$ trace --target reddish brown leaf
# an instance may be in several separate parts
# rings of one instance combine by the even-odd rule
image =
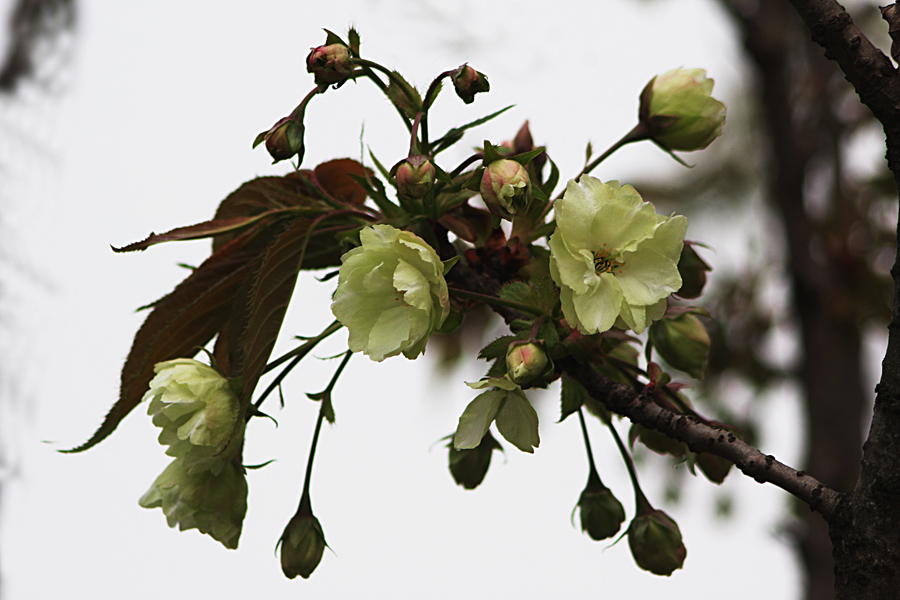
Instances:
[[[214,219],[226,219],[256,216],[275,210],[294,207],[321,207],[323,211],[329,208],[310,196],[309,187],[314,185],[308,176],[302,176],[292,173],[286,176],[275,176],[259,177],[244,183],[221,202],[215,214]],[[213,241],[213,251],[215,252],[232,238],[232,233],[216,237]]]
[[[208,258],[168,295],[158,301],[137,333],[122,371],[120,396],[98,429],[86,443],[65,452],[79,452],[94,446],[112,433],[125,416],[139,404],[153,375],[153,367],[156,363],[175,358],[194,356],[222,327],[231,312],[236,292],[259,263],[266,248],[263,238],[255,236],[255,230],[249,230]]]
[[[310,222],[305,219],[298,219],[286,229],[268,249],[252,281],[248,281],[249,289],[247,295],[249,302],[236,303],[227,327],[232,335],[237,331],[241,324],[246,323],[241,332],[228,349],[228,353],[233,375],[241,377],[243,382],[242,403],[244,407],[250,404],[252,395],[272,352],[294,289],[307,243]]]
[[[248,216],[223,219],[215,219],[190,226],[180,227],[161,234],[152,233],[145,239],[119,248],[113,247],[114,252],[126,252],[144,250],[153,245],[165,242],[199,239],[221,235],[225,233],[234,233],[267,217],[283,214],[285,210],[273,210],[254,216]]]
[[[368,193],[355,181],[349,175],[355,175],[360,177],[373,176],[373,172],[352,159],[335,159],[321,164],[315,167],[314,174],[315,180],[324,193],[330,197],[344,203],[359,205],[365,201]]]

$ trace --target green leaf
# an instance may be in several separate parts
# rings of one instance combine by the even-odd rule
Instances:
[[[538,416],[535,410],[523,392],[517,389],[507,393],[506,398],[496,414],[496,421],[498,430],[506,440],[524,452],[533,453],[535,447],[539,447]]]
[[[322,403],[320,408],[326,421],[332,425],[335,423],[335,415],[331,395],[331,391],[326,389],[324,391],[316,393],[307,393],[307,397],[314,401],[318,401]]]
[[[323,29],[327,34],[326,38],[325,45],[338,44],[346,46],[348,45],[336,34],[327,29]]]
[[[585,404],[590,398],[590,396],[585,388],[578,382],[564,373],[561,378],[562,382],[561,399],[561,415],[559,422],[563,421],[570,415],[575,412]]]
[[[451,146],[461,139],[465,131],[471,128],[476,127],[488,122],[515,106],[510,105],[500,110],[461,126],[449,130],[442,136],[433,142],[433,154],[435,155]]]
[[[509,159],[517,162],[523,166],[527,166],[529,162],[539,155],[545,152],[545,147],[541,147],[530,151],[515,155],[509,157]]]
[[[355,57],[360,55],[359,49],[361,41],[359,32],[353,27],[351,27],[348,32],[349,47]]]
[[[505,359],[506,356],[508,345],[517,338],[511,335],[507,335],[494,340],[481,349],[478,355],[479,360],[480,359],[488,360]]]
[[[397,71],[392,71],[393,77],[389,78],[389,84],[386,93],[390,100],[406,114],[410,119],[414,119],[417,113],[422,110],[422,101],[419,92],[402,77]]]
[[[533,186],[531,189],[533,196],[538,200],[544,203],[549,202],[549,198],[542,188],[538,186]]]
[[[487,166],[496,161],[503,159],[504,157],[488,140],[484,140],[484,154],[483,165]]]
[[[444,183],[449,186],[453,186],[453,181],[449,174],[438,166],[438,165],[432,162],[432,166],[434,167],[435,171],[436,180]]]
[[[461,258],[460,254],[453,257],[442,262],[443,266],[443,270],[442,274],[445,276]]]
[[[506,397],[507,392],[503,390],[493,390],[484,392],[471,401],[460,417],[454,439],[454,447],[459,450],[477,448],[496,416],[501,404]]]
[[[381,212],[390,220],[404,213],[402,209],[391,201],[387,196],[384,185],[378,178],[372,177],[368,178],[351,175],[352,178],[365,190]]]
[[[252,145],[252,149],[254,149],[265,140],[270,130],[265,131],[261,132],[256,136]]]
[[[531,306],[537,308],[540,301],[536,292],[529,284],[520,281],[508,284],[502,287],[499,292],[499,297],[505,300]]]
[[[385,168],[383,164],[379,161],[372,150],[370,148],[369,154],[383,178],[386,180],[390,180],[391,178],[390,171]]]
[[[541,189],[545,195],[549,198],[552,194],[559,180],[560,174],[558,167],[552,159],[551,160],[548,155],[548,159],[551,166],[550,174],[546,182],[541,187]]]

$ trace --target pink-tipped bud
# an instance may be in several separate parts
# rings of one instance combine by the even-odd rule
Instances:
[[[436,171],[428,157],[418,155],[414,155],[400,162],[396,169],[396,181],[398,193],[403,199],[419,199],[424,198],[434,185]]]
[[[450,74],[457,94],[466,104],[471,104],[474,100],[474,94],[482,92],[488,92],[490,89],[489,83],[486,76],[464,63]]]
[[[515,342],[509,345],[506,357],[507,373],[512,381],[520,385],[526,385],[547,371],[550,360],[546,351],[541,344],[533,342]]]
[[[340,85],[344,83],[353,70],[349,49],[342,44],[335,43],[328,45],[312,48],[306,60],[308,72],[313,74],[316,82],[322,89],[332,84]]]
[[[526,169],[516,161],[507,159],[501,159],[493,162],[485,169],[480,186],[480,191],[482,198],[490,211],[497,216],[511,220],[513,215],[520,209],[525,207],[530,193],[530,179]]]

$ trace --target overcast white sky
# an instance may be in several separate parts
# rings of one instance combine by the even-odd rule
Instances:
[[[728,23],[704,0],[578,2],[415,2],[411,0],[358,0],[343,2],[84,2],[74,62],[65,69],[63,99],[5,106],[0,136],[20,142],[10,164],[16,197],[3,198],[2,249],[7,264],[20,264],[10,293],[15,319],[1,331],[18,378],[20,405],[6,429],[18,472],[5,484],[0,535],[3,600],[66,598],[261,597],[481,598],[694,597],[725,593],[733,599],[797,597],[794,559],[775,534],[787,497],[735,474],[722,487],[735,497],[736,519],[713,518],[718,489],[704,480],[690,481],[681,504],[665,508],[681,525],[688,551],[685,569],[663,579],[635,567],[625,541],[614,547],[591,541],[568,522],[588,470],[576,420],[557,425],[558,389],[534,397],[541,417],[541,445],[534,455],[496,454],[484,486],[470,493],[455,486],[446,468],[446,451],[434,442],[452,431],[472,392],[461,382],[477,379],[485,366],[473,362],[448,378],[438,375],[429,357],[413,362],[397,357],[380,364],[355,356],[334,393],[338,424],[321,435],[311,497],[331,548],[309,581],[284,579],[273,548],[298,499],[317,406],[303,395],[324,388],[335,365],[307,359],[285,385],[286,410],[268,406],[281,426],[259,418],[249,426],[244,462],[278,461],[250,475],[249,511],[238,551],[225,550],[208,536],[169,529],[160,510],[142,510],[136,502],[168,461],[143,410],[135,409],[110,439],[83,455],[56,454],[87,439],[117,397],[120,365],[144,316],[133,309],[163,295],[186,274],[175,263],[199,264],[210,248],[206,241],[164,245],[140,254],[114,255],[109,249],[166,229],[208,219],[224,195],[255,175],[283,173],[262,149],[249,149],[255,135],[289,112],[313,84],[302,65],[309,48],[324,42],[323,26],[342,34],[354,22],[363,35],[363,55],[396,68],[423,89],[437,73],[467,61],[490,77],[492,91],[467,107],[446,90],[432,115],[433,132],[514,103],[518,107],[468,138],[463,147],[511,138],[525,118],[566,175],[578,172],[588,139],[600,150],[634,125],[639,91],[651,76],[677,66],[708,68],[725,100],[739,93],[741,76]],[[369,85],[351,83],[314,101],[308,112],[305,167],[334,157],[360,157],[360,132],[386,165],[401,158],[408,143],[404,127]],[[322,284],[303,276],[282,334],[313,334],[331,319],[328,308],[335,281]],[[796,406],[787,400],[767,405],[764,450],[797,463]],[[595,173],[605,180],[674,168],[673,162],[651,148],[629,147]],[[602,477],[633,514],[627,475],[605,431],[595,422],[591,431]],[[663,470],[646,468],[641,478],[650,499],[662,507]],[[341,353],[345,340],[339,334],[318,355]]]

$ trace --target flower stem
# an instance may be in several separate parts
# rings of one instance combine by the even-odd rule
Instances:
[[[313,464],[320,432],[326,409],[326,399],[330,404],[330,394],[334,387],[339,377],[353,353],[349,349],[344,353],[344,357],[323,394],[315,428],[306,468],[304,484],[300,504],[301,508],[305,503],[308,507],[310,503],[309,494],[310,484]]]
[[[451,287],[448,290],[451,296],[481,301],[487,304],[509,308],[525,313],[537,316],[541,316],[545,313],[538,309],[528,305],[512,301],[506,300],[496,297]]]
[[[588,435],[585,418],[584,419],[583,410],[580,406],[577,411],[587,454],[589,465],[589,477],[588,481],[589,485],[595,481],[600,482],[599,475],[596,468]]]
[[[589,173],[601,163],[626,144],[647,139],[648,139],[648,134],[646,125],[640,123],[606,150],[598,157],[590,163],[585,166],[582,170],[575,178],[577,181],[581,176]]]
[[[611,420],[607,425],[613,437],[626,465],[633,487],[635,494],[635,505],[637,514],[641,514],[653,509],[651,505],[644,494],[640,486],[633,460]]]
[[[303,344],[288,352],[266,366],[263,373],[267,373],[291,358],[293,360],[283,369],[269,385],[254,404],[254,408],[258,409],[264,401],[281,383],[284,379],[303,358],[320,342],[339,330],[342,326],[338,321],[334,321],[328,327],[315,337],[309,339]]]

